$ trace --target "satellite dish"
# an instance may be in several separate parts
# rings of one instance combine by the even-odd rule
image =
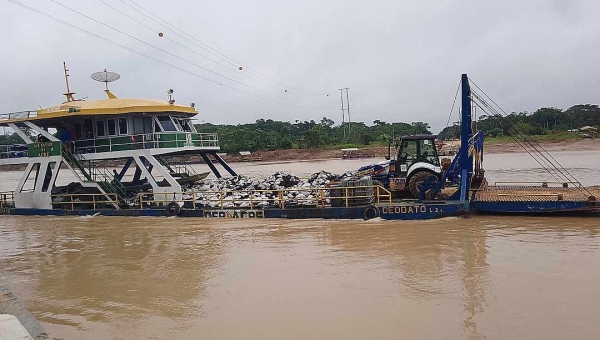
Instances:
[[[120,75],[117,73],[113,72],[109,72],[105,70],[101,72],[92,73],[91,77],[92,79],[99,82],[104,82],[106,87],[106,90],[108,90],[108,83],[120,79]]]

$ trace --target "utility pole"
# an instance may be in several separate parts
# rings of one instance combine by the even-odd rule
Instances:
[[[342,90],[344,89],[339,89],[340,91],[341,104],[342,116],[342,127],[344,135],[344,140],[346,136],[346,131],[344,126],[345,118],[344,105],[343,98],[343,94]]]
[[[348,122],[348,135],[351,140],[351,122],[350,109],[349,100],[349,96],[348,92],[349,88],[345,88],[347,97],[347,104]]]
[[[340,92],[342,109],[342,115],[343,119],[342,126],[344,133],[344,139],[346,136],[346,128],[344,127],[345,119],[344,105],[343,96],[343,92],[345,89],[346,93],[346,108],[348,116],[348,137],[351,138],[351,124],[350,113],[349,96],[348,92],[349,88],[339,88]]]

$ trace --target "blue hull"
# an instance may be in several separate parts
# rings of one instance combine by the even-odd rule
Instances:
[[[600,205],[595,202],[565,201],[548,201],[542,202],[538,201],[520,202],[481,202],[475,201],[471,203],[472,211],[476,213],[495,214],[559,214],[588,213],[600,211]]]
[[[272,218],[295,219],[368,219],[379,217],[386,220],[426,220],[466,214],[468,209],[463,204],[457,203],[427,204],[421,203],[407,203],[382,206],[329,207],[325,208],[295,208],[258,210],[226,209],[221,210],[183,209],[179,212],[178,217],[222,218],[229,219],[235,218],[252,219]],[[164,209],[128,209],[114,210],[110,209],[94,210],[83,210],[31,209],[11,208],[13,209],[5,209],[0,213],[14,215],[70,216],[84,216],[98,214],[105,216],[150,216],[159,217],[168,215]]]

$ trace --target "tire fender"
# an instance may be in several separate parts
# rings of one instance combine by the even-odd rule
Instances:
[[[366,220],[367,220],[379,217],[380,216],[380,212],[378,208],[377,207],[373,205],[366,206],[363,212],[363,219]]]
[[[173,201],[168,204],[165,209],[166,216],[170,217],[174,216],[178,216],[180,212],[180,207],[178,203]]]

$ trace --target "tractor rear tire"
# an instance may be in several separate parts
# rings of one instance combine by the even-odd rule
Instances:
[[[408,184],[408,188],[413,198],[419,198],[419,193],[421,185],[426,179],[433,175],[431,172],[427,171],[419,171],[414,174],[413,174],[409,180]]]

